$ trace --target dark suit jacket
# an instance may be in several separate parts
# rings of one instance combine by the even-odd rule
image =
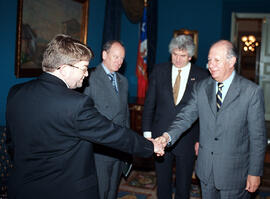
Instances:
[[[218,189],[244,189],[246,184],[247,175],[262,176],[266,141],[266,135],[264,115],[264,99],[262,90],[259,86],[248,80],[236,74],[231,84],[219,111],[217,113],[216,102],[216,82],[210,77],[194,85],[191,99],[188,104],[184,107],[182,111],[177,114],[176,118],[168,132],[172,139],[171,143],[174,144],[181,135],[199,116],[200,120],[200,143],[199,152],[196,164],[196,172],[201,181],[207,183],[210,175],[213,170],[215,184]]]
[[[88,79],[89,86],[85,88],[84,93],[88,95],[93,101],[95,106],[99,112],[114,123],[121,126],[125,127],[129,127],[130,123],[129,122],[128,94],[128,82],[126,78],[122,75],[116,72],[118,89],[118,93],[116,93],[109,78],[108,77],[101,64],[100,64],[95,68],[91,69],[89,76],[89,81]],[[94,152],[97,152],[105,161],[116,160],[114,159],[127,160],[124,158],[128,158],[127,154],[104,146],[99,145],[95,145],[95,149]],[[124,163],[122,168],[124,169]]]
[[[191,67],[185,91],[182,99],[179,104],[175,106],[173,97],[172,80],[172,63],[164,63],[162,64],[156,65],[153,71],[150,76],[149,85],[144,106],[142,125],[143,131],[152,131],[153,136],[154,138],[159,136],[166,132],[168,128],[174,119],[177,113],[181,111],[184,106],[186,105],[189,100],[191,95],[191,91],[194,83],[208,76],[208,72],[206,70],[192,64]],[[179,154],[189,152],[194,149],[194,144],[198,139],[199,134],[198,121],[189,129],[182,136],[174,146],[173,151],[175,154]]]
[[[15,150],[14,153],[14,167],[11,173],[8,189],[10,199],[33,199],[58,199],[62,198],[69,199],[81,199],[98,198],[97,183],[96,175],[93,157],[92,143],[100,143],[110,147],[143,156],[150,156],[153,152],[153,147],[152,143],[128,129],[118,127],[98,113],[89,97],[76,91],[67,88],[66,84],[58,78],[45,72],[37,80],[33,80],[27,83],[17,85],[10,89],[7,101],[7,111],[6,115],[7,123],[7,128],[11,135]]]

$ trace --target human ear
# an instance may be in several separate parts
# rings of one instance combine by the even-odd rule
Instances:
[[[230,60],[230,64],[233,68],[236,62],[236,57],[232,57]]]
[[[107,53],[104,49],[102,52],[102,59],[105,60],[107,56]]]
[[[63,65],[59,67],[59,72],[63,77],[64,75],[64,77],[68,75],[68,67],[67,67],[64,65]]]

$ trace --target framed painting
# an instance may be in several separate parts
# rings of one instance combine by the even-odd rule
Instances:
[[[41,65],[43,53],[49,41],[57,34],[66,34],[86,44],[87,35],[88,11],[89,0],[24,0],[19,0],[18,3],[17,30],[15,73],[16,77],[32,77],[40,75],[42,73],[42,69]]]
[[[178,30],[175,30],[174,33],[174,37],[178,36],[179,35],[190,35],[193,39],[195,46],[195,51],[194,58],[197,59],[198,53],[198,31],[194,30],[182,29]]]

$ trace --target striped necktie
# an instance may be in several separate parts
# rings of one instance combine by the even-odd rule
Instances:
[[[118,93],[118,92],[115,79],[114,76],[114,74],[110,73],[107,74],[112,84],[112,85],[117,93]]]
[[[218,112],[222,104],[222,89],[224,86],[224,84],[222,83],[218,83],[218,91],[216,95],[217,109]]]

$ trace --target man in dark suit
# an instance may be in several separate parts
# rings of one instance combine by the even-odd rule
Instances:
[[[208,56],[208,65],[212,78],[210,77],[194,85],[191,99],[183,109],[177,115],[175,120],[169,130],[161,137],[157,139],[165,144],[169,142],[173,145],[178,139],[192,124],[199,116],[200,122],[200,134],[198,158],[196,165],[196,172],[201,182],[202,194],[203,198],[212,199],[243,199],[251,197],[249,193],[256,191],[260,183],[260,176],[262,176],[264,159],[266,144],[266,135],[264,115],[264,99],[262,89],[254,83],[242,77],[235,72],[234,67],[236,60],[236,54],[230,41],[222,40],[214,44],[210,49]]]
[[[102,54],[102,63],[92,70],[89,76],[89,86],[85,88],[84,93],[91,97],[98,111],[108,119],[121,126],[129,128],[129,119],[128,96],[128,81],[124,76],[117,72],[122,65],[125,55],[125,50],[123,44],[118,41],[112,40],[106,42],[103,47]],[[100,145],[94,145],[94,154],[97,173],[99,193],[101,199],[117,199],[117,192],[122,172],[127,172],[130,166],[125,159],[128,154]]]
[[[87,96],[76,91],[71,90],[82,86],[83,79],[88,75],[87,67],[92,56],[91,50],[77,40],[65,35],[57,35],[48,45],[44,53],[42,65],[43,73],[38,79],[12,87],[8,96],[6,113],[7,129],[11,136],[14,148],[14,164],[8,184],[8,197],[11,199],[61,199],[90,199],[88,198],[98,199],[98,189],[92,147],[92,143],[99,143],[114,148],[138,155],[149,156],[154,152],[153,144],[129,129],[122,128],[114,124],[98,113],[91,99]],[[155,151],[162,155],[162,148],[153,141],[155,147]]]
[[[194,54],[195,47],[191,37],[185,35],[181,35],[172,39],[169,45],[169,51],[171,54],[172,63],[167,63],[156,65],[150,76],[149,86],[144,106],[142,123],[143,131],[151,131],[154,138],[162,135],[163,132],[166,131],[178,112],[182,110],[190,99],[191,95],[191,91],[194,83],[208,76],[207,71],[189,62]],[[157,194],[159,199],[172,199],[172,170],[174,159],[176,164],[176,186],[175,199],[189,199],[191,182],[195,156],[194,146],[198,139],[199,134],[198,121],[190,128],[189,128],[174,147],[170,148],[163,157],[156,159],[155,164],[158,186]]]

